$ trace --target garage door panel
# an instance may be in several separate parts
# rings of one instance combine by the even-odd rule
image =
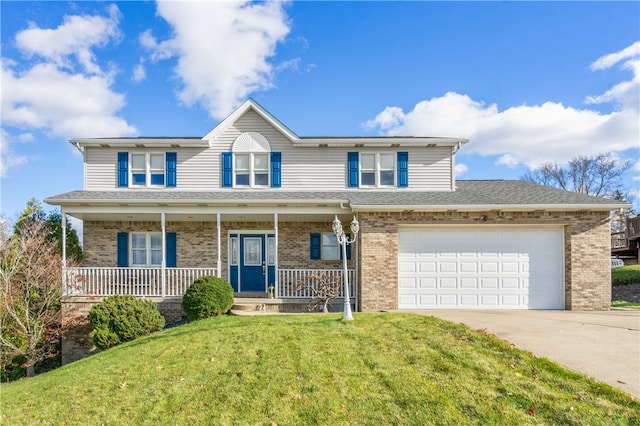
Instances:
[[[403,277],[399,279],[399,289],[416,289],[417,287],[416,282],[417,284],[417,278],[413,277]]]
[[[419,287],[422,289],[436,289],[437,287],[437,279],[434,277],[430,277],[428,278],[420,278],[419,281]]]
[[[477,289],[478,287],[478,278],[474,277],[461,277],[459,283],[460,281],[460,289]]]
[[[438,288],[443,289],[456,289],[457,287],[457,278],[455,277],[444,277],[440,279],[439,280],[439,284]]]
[[[440,273],[457,273],[458,269],[458,263],[454,261],[445,260],[441,260],[438,264],[440,268],[438,268]]]
[[[398,259],[399,263],[399,308],[456,308],[563,309],[564,297],[563,237],[561,229],[459,229],[399,231]],[[405,282],[404,278],[412,278]]]

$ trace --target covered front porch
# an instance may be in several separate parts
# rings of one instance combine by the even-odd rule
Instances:
[[[63,243],[64,282],[63,295],[70,297],[99,297],[128,294],[148,298],[180,298],[195,279],[206,275],[219,276],[232,284],[236,298],[255,297],[278,300],[310,300],[319,284],[317,278],[320,273],[340,284],[337,301],[344,299],[344,278],[348,279],[349,293],[354,309],[358,310],[359,290],[357,263],[357,244],[350,251],[345,270],[340,250],[332,239],[331,223],[336,214],[347,224],[352,218],[350,211],[339,204],[333,207],[317,206],[244,207],[235,205],[213,208],[209,206],[174,207],[148,206],[143,207],[119,206],[62,206],[63,220],[69,215],[83,220],[85,258],[82,265],[67,265],[66,250]]]

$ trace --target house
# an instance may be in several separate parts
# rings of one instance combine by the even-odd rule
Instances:
[[[623,259],[627,262],[636,264],[639,262],[640,246],[640,214],[635,217],[627,218],[624,219],[624,229],[618,232],[612,232],[611,237],[611,254],[612,258]]]
[[[455,154],[467,143],[467,139],[432,137],[299,137],[254,100],[249,99],[202,138],[95,138],[70,140],[84,156],[84,189],[49,197],[45,202],[61,207],[62,213],[84,221],[84,262],[80,268],[67,268],[63,309],[66,315],[85,311],[103,295],[128,293],[155,299],[167,317],[181,317],[180,297],[195,277],[208,274],[222,276],[232,284],[237,296],[265,296],[272,285],[278,302],[309,296],[295,291],[295,284],[317,271],[343,276],[341,252],[330,226],[336,216],[346,223],[357,217],[361,230],[347,257],[351,298],[357,311],[446,308],[599,310],[610,308],[610,246],[609,213],[628,204],[518,181],[498,180],[455,180]]]

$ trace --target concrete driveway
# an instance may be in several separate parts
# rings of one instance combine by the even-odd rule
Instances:
[[[473,329],[482,329],[538,356],[547,358],[568,368],[588,375],[622,390],[640,399],[640,311],[626,310],[598,311],[594,312],[515,310],[422,310],[413,312],[429,315],[458,323],[462,323]]]

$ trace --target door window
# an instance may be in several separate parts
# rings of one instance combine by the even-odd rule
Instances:
[[[262,266],[262,237],[244,237],[244,257],[243,261],[245,266]]]

